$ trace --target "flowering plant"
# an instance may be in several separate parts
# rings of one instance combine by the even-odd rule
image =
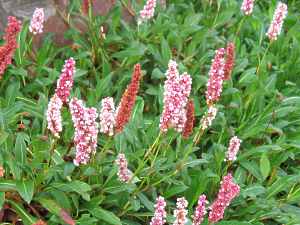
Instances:
[[[159,1],[117,1],[106,15],[97,15],[100,0],[69,1],[66,11],[57,11],[67,29],[64,36],[68,43],[60,47],[48,32],[46,19],[47,11],[40,8],[32,12],[32,18],[21,22],[10,16],[0,44],[0,126],[0,221],[4,223],[31,225],[45,224],[114,225],[162,225],[166,224],[187,225],[248,225],[299,224],[299,131],[300,106],[299,101],[299,69],[300,50],[298,46],[300,38],[297,32],[299,28],[297,0],[288,4],[281,2],[253,1],[188,1],[181,0],[167,1],[164,8]],[[123,20],[124,15],[131,15],[132,19]]]

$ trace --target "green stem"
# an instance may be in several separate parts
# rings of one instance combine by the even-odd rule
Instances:
[[[258,76],[260,69],[260,68],[267,54],[268,50],[269,50],[272,43],[273,42],[269,42],[269,43],[265,51],[261,60],[259,58],[259,64],[257,68],[256,73]]]
[[[50,168],[52,161],[52,159],[56,145],[56,140],[58,139],[54,138],[51,140],[50,153],[50,158],[48,164],[48,168]]]
[[[237,38],[239,34],[243,24],[246,18],[246,16],[244,16],[242,20],[241,20],[237,29],[235,33],[235,37],[234,42],[235,43]]]

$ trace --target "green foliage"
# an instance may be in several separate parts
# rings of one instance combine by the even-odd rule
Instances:
[[[285,21],[282,35],[270,45],[265,33],[272,16],[277,1],[256,1],[253,14],[244,18],[240,10],[240,1],[231,0],[217,1],[187,1],[181,0],[167,1],[167,9],[157,7],[154,19],[138,26],[135,20],[130,22],[122,21],[122,11],[129,1],[117,1],[116,6],[105,16],[82,15],[79,10],[80,1],[71,1],[69,8],[69,30],[64,36],[73,42],[72,46],[57,47],[48,33],[39,48],[32,47],[31,35],[28,31],[28,21],[24,24],[18,40],[20,47],[15,53],[13,65],[9,66],[0,83],[0,164],[5,170],[5,176],[0,179],[0,206],[7,205],[27,225],[41,219],[50,224],[88,224],[137,225],[148,224],[154,210],[155,198],[159,195],[166,197],[169,225],[173,220],[172,214],[177,197],[185,196],[189,203],[189,216],[193,212],[199,196],[204,192],[211,203],[215,199],[223,176],[229,171],[233,172],[235,180],[241,187],[241,193],[226,210],[224,220],[217,225],[300,224],[300,140],[300,48],[299,1],[289,1],[289,13]],[[61,137],[54,146],[52,137],[47,129],[46,112],[48,102],[54,91],[64,60],[72,56],[76,61],[75,83],[71,95],[83,99],[87,105],[99,109],[102,97],[113,96],[118,103],[131,77],[133,65],[140,62],[143,72],[142,83],[132,116],[124,131],[112,138],[101,134],[98,138],[97,152],[89,164],[75,167],[70,159],[74,158],[75,150],[73,144],[74,129],[70,114],[66,107],[63,111],[63,131]],[[216,49],[225,46],[230,40],[236,43],[236,61],[231,79],[225,82],[221,100],[217,105],[219,112],[211,127],[202,136],[199,144],[191,148],[193,138],[184,139],[173,130],[159,137],[159,119],[163,105],[163,84],[168,62],[171,57],[178,62],[180,72],[188,71],[194,81],[191,95],[195,103],[196,126],[194,136],[199,128],[199,121],[206,111],[205,94],[209,68]],[[119,152],[125,153],[129,163],[129,168],[135,175],[134,180],[126,185],[117,179],[117,168],[114,162]],[[234,134],[243,140],[237,160],[229,167],[224,161],[229,140]],[[76,29],[74,18],[80,19],[87,26],[87,33]],[[150,147],[158,139],[158,144],[147,161],[142,160]],[[102,25],[107,29],[106,38],[101,38],[99,29]],[[134,1],[132,7],[136,14],[143,6]],[[261,69],[256,73],[259,63]]]

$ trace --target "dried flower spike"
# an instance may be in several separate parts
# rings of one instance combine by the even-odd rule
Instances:
[[[254,6],[254,0],[244,0],[242,4],[241,9],[246,16],[247,14],[247,16],[252,14]]]
[[[173,128],[177,131],[181,133],[184,128],[186,120],[186,107],[191,90],[192,80],[189,74],[185,73],[180,76],[177,67],[177,62],[170,60],[168,65],[168,69],[166,73],[167,80],[165,81],[164,88],[164,97],[163,101],[164,105],[162,114],[160,120],[160,130],[165,133],[169,128]]]
[[[116,163],[118,166],[118,171],[117,175],[118,175],[120,181],[126,183],[128,183],[130,180],[132,176],[132,174],[130,170],[128,168],[128,164],[127,160],[125,156],[125,154],[121,153],[117,156]]]
[[[62,130],[62,125],[61,110],[63,103],[59,97],[55,94],[54,94],[50,101],[48,105],[47,114],[47,121],[48,125],[47,127],[55,137],[59,138],[60,137],[59,134]]]
[[[109,97],[102,99],[101,105],[102,105],[99,117],[100,117],[100,132],[108,135],[111,136],[114,134],[115,114],[115,110],[114,101],[112,97]]]
[[[209,79],[207,83],[206,100],[208,106],[210,106],[217,102],[219,100],[222,90],[224,75],[224,58],[225,52],[224,48],[221,48],[217,50],[210,69],[209,74]]]
[[[193,100],[189,100],[189,102],[187,104],[186,115],[186,119],[187,117],[185,124],[182,134],[183,137],[186,138],[187,138],[192,134],[193,130],[195,117],[194,112],[195,114],[194,104]]]
[[[136,64],[134,68],[134,72],[133,73],[131,82],[127,87],[122,97],[119,105],[117,109],[115,120],[115,129],[116,133],[118,133],[122,131],[127,123],[129,122],[133,108],[135,103],[136,97],[138,93],[140,83],[141,75],[141,68],[140,64]]]
[[[73,85],[73,77],[75,73],[75,62],[73,58],[69,58],[69,59],[65,61],[65,64],[62,70],[60,77],[57,82],[57,87],[55,91],[57,95],[64,103],[68,102],[69,95]]]
[[[234,161],[236,160],[236,156],[238,152],[240,147],[241,141],[237,136],[235,136],[231,138],[230,141],[227,153],[226,159],[229,161]]]
[[[217,112],[217,108],[216,108],[212,106],[208,108],[208,112],[205,114],[201,120],[201,129],[204,130],[211,126],[212,125],[212,121],[215,119]]]
[[[226,51],[226,59],[224,69],[224,80],[226,80],[230,79],[231,74],[234,66],[235,56],[235,46],[233,42],[231,42],[227,44]]]
[[[69,105],[75,129],[74,142],[76,149],[76,156],[74,160],[74,164],[78,166],[80,164],[87,164],[90,158],[91,154],[95,153],[97,145],[98,125],[96,121],[97,116],[98,116],[95,108],[88,108],[84,106],[82,101],[74,98],[70,101]]]
[[[36,8],[34,12],[30,23],[29,30],[29,31],[35,35],[37,34],[41,34],[43,31],[44,15],[44,9],[42,8]]]
[[[140,16],[139,23],[144,22],[142,21],[146,21],[152,18],[154,15],[156,4],[156,0],[147,0],[147,1],[143,9],[143,10],[140,11]]]
[[[272,22],[268,30],[267,35],[271,41],[276,40],[279,35],[281,32],[282,27],[284,20],[287,15],[288,11],[288,9],[287,5],[281,2],[279,2],[275,11]]]
[[[234,198],[238,195],[240,191],[240,187],[236,184],[233,181],[232,175],[229,173],[226,177],[225,175],[222,181],[221,180],[221,185],[217,198],[213,203],[210,208],[209,217],[209,222],[213,223],[217,222],[223,218],[225,209],[226,209]]]
[[[166,204],[165,199],[163,197],[159,196],[156,200],[154,216],[153,217],[151,220],[150,225],[164,225],[166,222],[166,215],[167,215],[165,210]]]
[[[12,59],[15,51],[18,47],[17,41],[16,41],[18,33],[20,32],[21,28],[21,22],[14,17],[10,16],[8,18],[8,22],[7,26],[5,30],[5,33],[3,38],[5,42],[3,46],[0,47],[0,79],[1,79],[8,65],[12,64]]]
[[[206,197],[205,195],[201,195],[198,200],[198,204],[195,210],[193,218],[193,222],[192,225],[199,225],[203,222],[205,214],[206,214],[206,206],[205,208],[206,202],[207,202]]]
[[[186,208],[187,208],[188,204],[187,200],[183,197],[181,198],[177,198],[176,209],[174,210],[174,214],[175,220],[173,224],[174,225],[185,225],[187,222],[187,216],[188,212]]]

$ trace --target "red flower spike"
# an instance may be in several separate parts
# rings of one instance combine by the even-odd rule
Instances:
[[[231,73],[232,73],[235,61],[235,47],[234,43],[231,42],[227,44],[226,51],[226,59],[224,69],[224,80],[226,80],[230,79]]]
[[[131,115],[135,102],[137,94],[139,89],[141,76],[141,68],[140,64],[136,64],[134,68],[134,71],[131,82],[127,87],[122,97],[118,107],[117,109],[115,121],[115,129],[116,133],[118,133],[122,131],[127,123],[129,122]]]
[[[194,104],[193,100],[189,100],[187,104],[186,120],[185,125],[183,130],[182,135],[184,138],[188,138],[192,133],[193,131],[194,122],[195,118],[195,111]]]

